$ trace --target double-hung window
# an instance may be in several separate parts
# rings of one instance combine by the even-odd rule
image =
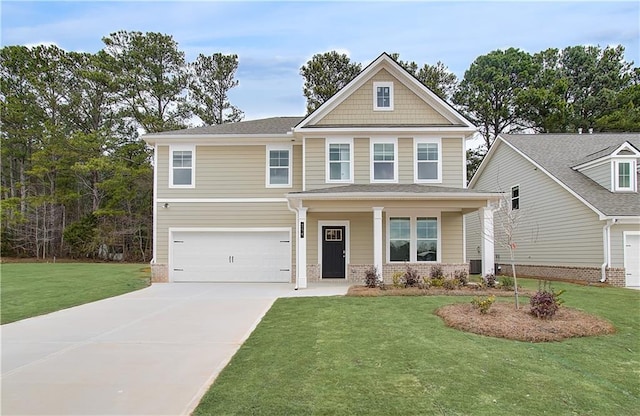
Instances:
[[[514,210],[518,210],[520,207],[520,198],[519,185],[517,185],[511,187],[511,209]]]
[[[631,161],[614,161],[614,169],[615,191],[635,191],[635,164]]]
[[[394,95],[393,82],[373,82],[373,107],[374,111],[392,111],[394,108]]]
[[[389,249],[388,253],[390,262],[434,262],[438,261],[439,233],[438,217],[390,217],[388,224],[388,244]]]
[[[397,173],[398,169],[397,162],[397,141],[381,140],[372,140],[371,145],[371,171],[370,173],[372,182],[397,182]]]
[[[340,182],[349,183],[353,182],[353,140],[345,140],[343,141],[328,141],[327,144],[327,173],[326,171],[327,182]]]
[[[292,174],[291,163],[291,157],[292,151],[291,146],[267,146],[267,187],[291,187],[291,178]]]
[[[195,163],[195,146],[175,145],[177,146],[170,146],[170,152],[169,187],[174,188],[191,188],[195,187],[195,175],[194,171]]]
[[[415,154],[414,179],[416,183],[438,183],[442,182],[441,142],[441,139],[415,139],[414,144]]]

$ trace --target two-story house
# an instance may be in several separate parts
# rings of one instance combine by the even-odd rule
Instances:
[[[373,265],[387,279],[410,263],[426,276],[433,265],[441,265],[445,274],[467,269],[463,215],[479,211],[488,235],[491,231],[492,206],[501,198],[499,193],[467,189],[465,143],[477,129],[453,108],[409,74],[387,54],[382,54],[328,101],[307,117],[279,117],[144,135],[144,140],[154,148],[154,256],[151,267],[154,281],[294,282],[303,289],[309,281],[328,279],[362,280],[365,269]],[[493,259],[493,247],[489,238],[481,244],[484,257]]]
[[[640,287],[640,196],[638,189],[640,154],[640,133],[611,133],[606,134],[540,134],[502,135],[498,137],[469,184],[469,189],[494,189],[504,192],[506,196],[494,219],[496,248],[496,263],[503,263],[502,272],[511,273],[509,249],[505,245],[505,230],[509,230],[516,246],[514,260],[518,275],[579,280],[593,282],[607,282],[616,286]],[[467,258],[472,261],[481,257],[481,240],[480,221],[476,215],[466,215]]]

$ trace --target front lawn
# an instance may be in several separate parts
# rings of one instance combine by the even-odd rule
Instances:
[[[1,323],[3,324],[122,294],[148,286],[150,273],[147,265],[137,264],[79,263],[2,263],[0,267],[0,283]]]
[[[627,289],[592,287],[555,283],[554,288],[568,290],[563,296],[567,306],[598,315],[612,322],[618,331],[613,335],[585,338],[574,338],[561,342],[535,344],[482,336],[447,328],[434,312],[438,307],[455,302],[470,302],[471,297],[428,296],[424,297],[373,297],[291,298],[278,300],[203,398],[194,415],[542,415],[634,415],[640,407],[640,292]],[[520,281],[526,287],[535,288],[535,282]]]

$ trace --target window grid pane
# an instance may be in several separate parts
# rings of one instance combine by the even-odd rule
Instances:
[[[519,209],[519,186],[515,186],[511,188],[511,210],[515,210]]]
[[[289,167],[289,150],[271,150],[270,153],[270,167]]]
[[[390,88],[388,87],[377,87],[377,107],[390,107]]]
[[[631,163],[618,163],[618,188],[631,188],[631,178],[630,174],[631,168]]]
[[[416,225],[416,232],[417,236],[416,247],[416,261],[437,261],[437,242],[438,238],[437,233],[437,218],[417,218]]]
[[[184,167],[192,167],[192,151],[173,151],[173,168]]]
[[[417,143],[417,175],[419,180],[438,180],[438,166],[439,152],[437,143]]]
[[[409,218],[390,218],[390,261],[410,261],[410,246],[411,224]]]
[[[344,143],[338,144],[329,144],[329,176],[330,180],[350,180],[350,144]]]

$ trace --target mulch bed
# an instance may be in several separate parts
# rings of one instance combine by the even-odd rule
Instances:
[[[432,287],[428,289],[423,289],[415,287],[400,288],[388,287],[384,289],[376,288],[371,288],[361,285],[353,285],[347,291],[346,296],[365,297],[394,296],[486,296],[493,295],[497,297],[514,297],[514,290],[505,290],[493,288],[477,289],[469,287],[462,287],[458,289],[449,290],[442,288],[436,288]],[[536,292],[531,290],[519,289],[519,295],[524,296],[532,296]]]
[[[487,336],[530,342],[539,342],[560,341],[567,338],[605,335],[615,333],[615,327],[608,321],[581,311],[562,306],[551,319],[539,319],[529,313],[529,306],[521,304],[520,309],[516,311],[514,303],[495,302],[486,315],[482,314],[469,303],[463,303],[447,305],[437,309],[435,313],[442,318],[447,326],[464,331]]]

